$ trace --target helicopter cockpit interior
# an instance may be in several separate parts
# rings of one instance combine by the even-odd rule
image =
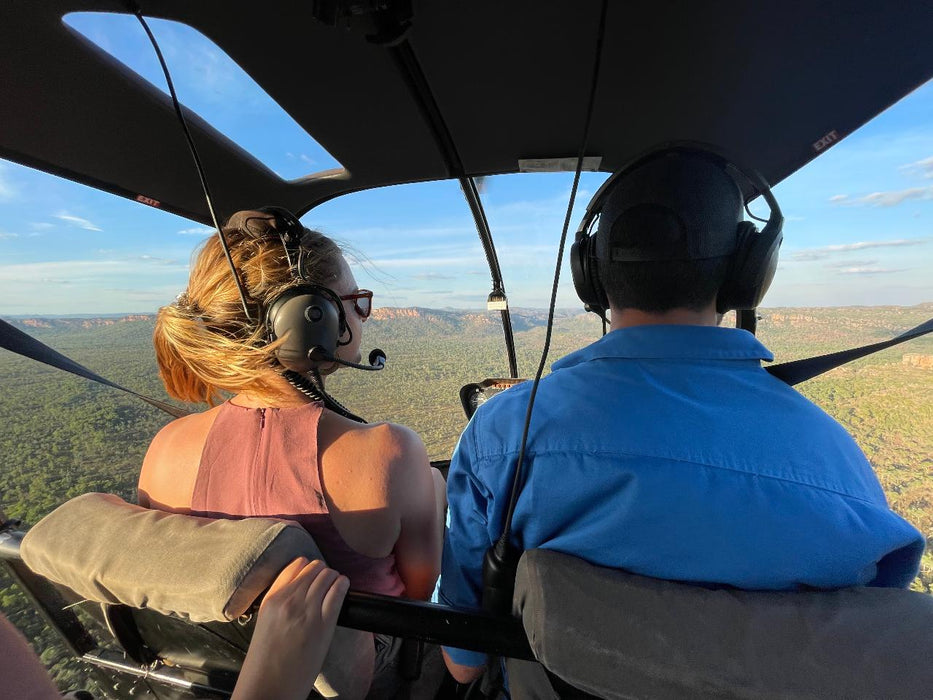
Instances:
[[[11,0],[0,8],[0,157],[214,229],[233,212],[272,203],[297,217],[311,218],[346,197],[394,196],[395,186],[447,181],[463,199],[478,238],[484,324],[493,324],[503,349],[495,366],[478,371],[448,403],[469,419],[481,404],[520,382],[539,380],[545,364],[559,281],[555,275],[545,345],[536,379],[537,354],[516,346],[513,308],[483,188],[497,179],[559,173],[572,179],[563,232],[554,232],[546,256],[579,246],[599,210],[573,210],[581,176],[599,198],[599,186],[660,147],[702,145],[726,155],[748,212],[753,201],[766,227],[780,226],[781,212],[770,190],[933,77],[933,16],[925,2],[748,4],[738,0],[715,4],[573,3],[566,0],[450,4],[424,0],[188,3],[179,0]],[[921,697],[933,686],[933,597],[905,590],[858,588],[786,593],[713,589],[610,571],[555,552],[531,550],[513,563],[499,606],[477,611],[351,591],[341,612],[333,656],[353,629],[411,639],[403,671],[413,683],[421,675],[424,644],[443,644],[505,658],[513,697]],[[249,643],[256,601],[283,565],[298,555],[320,556],[314,542],[302,529],[269,520],[218,521],[216,528],[182,515],[157,514],[107,494],[82,494],[61,505],[38,524],[0,518],[0,559],[50,627],[109,697],[229,697]],[[78,12],[182,23],[221,47],[338,165],[288,180],[185,105],[160,54],[171,95],[142,78],[65,21]],[[176,417],[189,411],[181,405],[137,393],[130,381],[113,382],[3,322],[3,348],[133,395]],[[865,338],[861,347],[767,368],[791,386],[852,360],[933,331],[932,319],[891,339]],[[458,687],[447,677],[431,697],[498,697],[503,687]],[[734,305],[736,326],[755,333],[758,299]],[[375,350],[363,369],[381,368],[386,356]],[[407,245],[430,250],[432,240],[414,235]],[[600,334],[599,319],[590,315],[587,331]],[[413,373],[405,379],[426,384],[433,380]],[[449,457],[431,454],[444,471]]]

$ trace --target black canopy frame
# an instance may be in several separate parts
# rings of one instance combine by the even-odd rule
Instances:
[[[333,197],[374,187],[447,178],[458,180],[474,219],[492,278],[491,300],[507,302],[501,313],[510,377],[519,375],[504,280],[474,178],[520,170],[520,160],[574,156],[585,117],[586,91],[600,11],[599,4],[563,0],[479,1],[453,4],[406,0],[271,0],[260,5],[242,0],[217,5],[176,0],[11,0],[0,7],[0,73],[5,99],[0,102],[0,156],[208,224],[211,219],[169,97],[62,21],[75,12],[133,12],[179,22],[195,28],[224,50],[306,131],[344,166],[286,181],[189,110],[185,110],[221,216],[273,202],[301,215]],[[612,3],[607,18],[602,76],[597,86],[589,152],[606,172],[616,170],[659,143],[678,140],[712,143],[775,184],[933,75],[933,16],[924,2],[905,0],[880,5],[869,0],[747,3],[742,0],[720,0],[713,3]],[[743,311],[737,324],[754,332],[754,315]],[[757,194],[745,183],[747,200]]]
[[[314,16],[319,6],[397,4],[232,0],[221,5],[173,0],[139,0],[143,14],[189,24],[223,49],[304,129],[345,167],[289,181],[282,179],[195,114],[187,112],[221,213],[273,201],[300,214],[340,194],[393,184],[517,172],[520,158],[574,157],[579,144],[600,4],[561,0],[478,0],[468,3],[414,2],[409,30],[393,45],[376,44],[361,30],[328,24]],[[933,16],[926,2],[853,0],[746,3],[742,0],[721,0],[710,3],[611,3],[607,20],[604,65],[596,100],[588,155],[601,157],[599,169],[612,172],[656,144],[676,139],[713,143],[775,184],[933,76]],[[0,156],[208,223],[209,216],[168,97],[61,21],[72,12],[127,12],[119,0],[9,0],[0,7],[0,80],[5,90],[0,106]],[[409,84],[421,80],[431,102]]]

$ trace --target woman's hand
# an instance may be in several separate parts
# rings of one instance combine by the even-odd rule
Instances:
[[[233,694],[233,700],[249,700],[267,698],[305,700],[311,692],[332,639],[338,614],[349,585],[347,578],[328,568],[319,560],[309,561],[302,557],[291,562],[276,578],[263,600],[249,650]]]

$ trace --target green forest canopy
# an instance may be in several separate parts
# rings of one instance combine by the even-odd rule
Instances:
[[[68,498],[90,491],[110,492],[134,501],[136,479],[148,441],[171,418],[128,395],[4,351],[0,356],[0,374],[5,396],[0,405],[0,448],[4,457],[0,504],[8,515],[32,524]],[[390,359],[383,373],[340,372],[331,379],[327,388],[352,410],[372,421],[390,420],[410,426],[422,435],[432,459],[448,459],[465,422],[457,393],[463,384],[508,373],[498,314],[415,309],[382,309],[365,326],[363,348],[383,347]],[[893,509],[912,522],[933,542],[933,338],[925,337],[847,365],[801,385],[801,391],[828,411],[855,436],[877,473]],[[126,318],[17,320],[14,324],[66,355],[111,380],[145,394],[168,400],[159,382],[151,345],[152,316]],[[866,307],[763,310],[758,334],[781,362],[891,338],[933,316],[933,303],[912,307]],[[26,633],[64,688],[88,685],[80,670],[3,573],[0,579],[0,608]],[[513,310],[520,374],[532,376],[544,341],[545,312]],[[552,360],[597,338],[602,331],[595,317],[566,312],[558,315],[550,356]],[[914,589],[933,593],[933,556],[928,552]]]

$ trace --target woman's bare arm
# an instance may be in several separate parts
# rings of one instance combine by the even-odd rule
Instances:
[[[28,645],[21,633],[4,617],[0,614],[0,669],[0,679],[4,685],[0,693],[3,697],[16,698],[23,700],[60,700],[61,694],[55,687],[39,658]]]
[[[171,512],[186,513],[190,511],[190,504],[204,442],[217,414],[217,408],[197,413],[172,421],[161,429],[153,439],[144,458],[138,483],[137,500],[140,506]]]
[[[267,698],[282,700],[304,700],[311,693],[333,637],[340,607],[349,586],[348,580],[319,561],[309,562],[301,557],[287,566],[279,575],[264,598],[250,646],[231,700],[261,700]],[[365,695],[372,672],[372,654],[360,659],[345,658],[342,663],[358,666],[357,673],[364,681],[358,697]]]
[[[430,597],[439,574],[446,503],[445,485],[440,473],[431,467],[424,444],[415,432],[400,426],[394,426],[393,434],[398,443],[393,462],[390,466],[390,502],[394,504],[399,517],[400,528],[394,551],[397,569],[406,588],[406,595],[411,598],[425,600]]]

